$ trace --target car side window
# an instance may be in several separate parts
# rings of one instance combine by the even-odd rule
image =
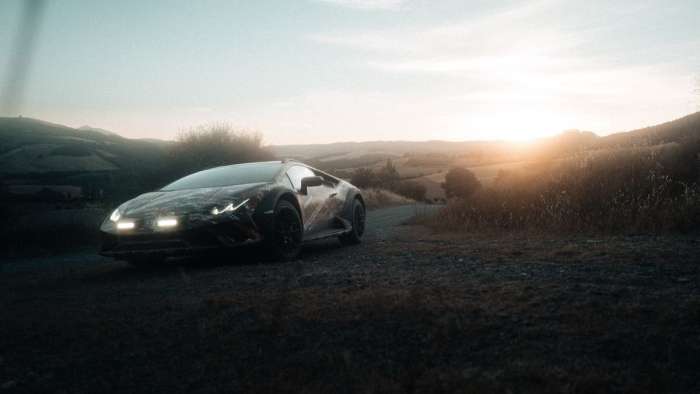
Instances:
[[[299,166],[293,166],[287,171],[287,175],[288,175],[292,183],[295,190],[297,191],[301,189],[301,181],[303,178],[315,176],[314,172],[309,169],[305,167]]]

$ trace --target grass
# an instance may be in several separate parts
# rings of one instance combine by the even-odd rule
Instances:
[[[414,204],[417,202],[388,190],[377,188],[367,188],[362,191],[367,209],[376,209],[386,207],[399,205]]]
[[[700,229],[700,188],[697,183],[698,178],[697,159],[676,147],[671,146],[660,149],[636,149],[598,152],[552,163],[551,168],[541,167],[536,173],[502,172],[493,183],[465,199],[451,201],[430,223],[435,228],[453,231],[481,231],[488,229],[497,231],[534,230],[576,232],[635,233],[689,232]]]

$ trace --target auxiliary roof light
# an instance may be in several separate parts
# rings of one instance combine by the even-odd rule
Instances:
[[[179,224],[176,218],[161,218],[157,220],[157,226],[160,228],[170,228],[175,227]]]
[[[120,230],[130,230],[135,228],[135,223],[132,221],[121,221],[117,222],[117,229]]]

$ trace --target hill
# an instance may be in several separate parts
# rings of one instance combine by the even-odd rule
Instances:
[[[273,152],[279,156],[308,160],[310,159],[324,161],[355,158],[370,154],[392,156],[401,156],[407,154],[456,154],[471,151],[481,150],[509,144],[501,141],[466,141],[456,142],[450,141],[430,140],[428,141],[378,141],[356,142],[341,142],[325,144],[290,145],[279,145],[270,147]]]
[[[503,141],[389,141],[343,142],[324,144],[269,146],[270,151],[278,157],[296,158],[349,179],[354,170],[361,167],[380,168],[389,158],[393,161],[402,178],[415,180],[424,184],[435,198],[440,193],[439,185],[449,167],[458,165],[473,169],[484,182],[489,183],[502,171],[511,171],[529,167],[535,162],[564,158],[583,152],[660,146],[666,144],[676,144],[694,152],[700,144],[700,112],[676,120],[650,127],[600,137],[588,131],[568,130],[556,136],[542,139],[533,143],[518,143]],[[164,155],[170,142],[145,139],[127,139],[107,130],[86,126],[77,129],[36,119],[20,118],[0,118],[0,183],[12,185],[77,185],[86,190],[95,188],[106,195],[116,190],[131,188],[133,192],[158,183],[158,174],[163,172]]]
[[[0,118],[0,174],[6,176],[36,174],[117,171],[135,171],[139,169],[155,167],[164,151],[163,144],[148,141],[127,139],[106,130],[85,127],[78,129],[34,119],[20,117],[18,118]]]
[[[166,142],[127,139],[106,130],[87,128],[76,129],[61,125],[30,118],[19,117],[15,118],[0,118],[0,195],[5,202],[13,201],[102,200],[107,199],[117,201],[153,188],[162,183],[161,176],[163,159],[167,146]],[[70,193],[65,192],[70,185]]]
[[[600,138],[594,146],[597,148],[619,148],[639,146],[649,146],[660,145],[670,143],[685,143],[694,142],[700,139],[700,111],[678,119],[657,125],[630,131],[611,134]]]

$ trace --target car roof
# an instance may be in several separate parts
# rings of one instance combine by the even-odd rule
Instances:
[[[265,161],[257,162],[251,162],[241,163],[223,166],[215,167],[212,168],[231,167],[241,165],[248,165],[261,164],[276,163],[281,164],[285,169],[295,165],[298,165],[306,167],[316,172],[320,173],[337,180],[340,181],[340,179],[326,172],[313,167],[298,160],[289,158],[287,158],[280,160]]]

